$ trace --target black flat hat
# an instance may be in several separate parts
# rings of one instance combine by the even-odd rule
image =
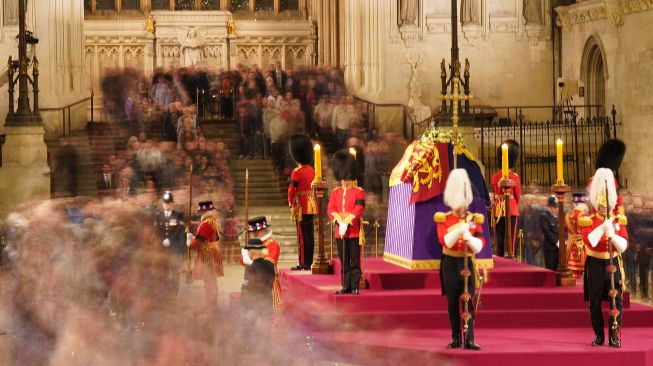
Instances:
[[[253,239],[249,239],[248,243],[245,245],[244,249],[261,249],[265,248],[262,241],[259,239],[251,238]]]

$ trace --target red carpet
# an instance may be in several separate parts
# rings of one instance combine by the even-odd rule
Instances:
[[[596,365],[620,363],[627,365],[653,365],[653,308],[629,302],[628,293],[624,297],[623,349],[589,346],[593,337],[587,304],[582,299],[582,285],[572,288],[555,288],[555,272],[495,257],[495,269],[490,271],[489,279],[482,291],[482,304],[476,320],[476,341],[484,348],[479,352],[459,350],[448,351],[445,347],[451,338],[446,308],[446,298],[441,295],[438,271],[411,271],[386,263],[381,259],[365,259],[364,270],[371,287],[357,295],[333,295],[339,287],[339,275],[312,275],[308,272],[283,271],[282,277],[288,317],[314,336],[317,349],[330,355],[339,355],[339,360],[367,364],[430,364],[436,360],[455,365],[552,365],[558,362],[562,365]],[[341,269],[337,260],[334,264],[336,274]]]

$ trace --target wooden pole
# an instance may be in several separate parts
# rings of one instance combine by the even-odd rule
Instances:
[[[328,184],[323,181],[313,182],[312,187],[315,193],[317,206],[318,232],[318,255],[312,267],[312,274],[329,274],[333,272],[333,268],[326,257],[324,249],[324,222],[322,212],[323,202],[325,193],[328,188]]]
[[[245,207],[244,212],[245,218],[245,222],[246,224],[249,219],[248,212],[248,199],[249,183],[249,179],[248,168],[246,168],[245,181]],[[249,232],[246,226],[245,231],[245,244],[247,244],[249,237]]]
[[[560,182],[551,188],[558,200],[559,237],[559,264],[556,273],[556,282],[557,286],[568,287],[576,285],[576,280],[572,273],[567,266],[567,247],[565,241],[565,231],[566,227],[564,219],[564,197],[566,193],[570,191],[569,187]]]

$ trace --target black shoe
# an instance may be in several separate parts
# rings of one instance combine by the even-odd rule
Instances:
[[[309,265],[304,265],[303,268],[305,270],[311,270],[311,267],[313,266]]]
[[[360,291],[359,293],[359,289],[352,289],[351,292],[351,294],[355,295],[359,295]]]
[[[600,336],[595,336],[595,338],[592,342],[591,345],[594,346],[602,346],[604,343],[604,337]]]
[[[447,349],[456,349],[461,347],[461,341],[459,340],[453,339],[452,342],[447,345]]]
[[[610,336],[612,337],[609,337],[609,345],[610,347],[621,348],[621,343],[618,337],[614,336]]]
[[[297,265],[291,268],[291,270],[300,270],[304,269],[304,266],[300,264]]]
[[[464,347],[466,349],[475,350],[479,350],[482,348],[472,340],[468,340],[467,342],[466,340]]]
[[[335,295],[350,294],[351,292],[351,290],[346,288],[341,288],[340,290],[336,291]]]

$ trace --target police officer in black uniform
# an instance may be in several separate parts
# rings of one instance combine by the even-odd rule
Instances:
[[[186,225],[184,217],[182,213],[174,209],[174,199],[171,192],[167,191],[162,195],[162,208],[155,213],[155,220],[158,234],[165,251],[170,254],[170,263],[167,283],[171,296],[175,297],[179,289],[179,277],[180,271],[183,267],[184,259],[186,248],[185,242],[186,238],[185,231]]]

